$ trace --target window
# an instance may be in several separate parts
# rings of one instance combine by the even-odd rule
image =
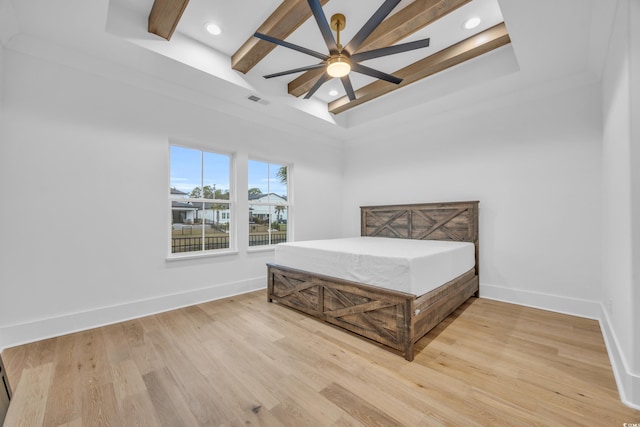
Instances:
[[[259,246],[276,244],[288,241],[288,225],[291,219],[290,212],[290,204],[288,198],[288,166],[249,160],[248,166],[249,224],[249,246]]]
[[[172,145],[170,149],[170,181],[169,202],[171,207],[170,254],[211,251],[230,248],[232,199],[230,191],[231,173],[231,156],[212,152]]]

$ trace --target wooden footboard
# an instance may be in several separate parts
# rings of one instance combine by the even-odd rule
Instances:
[[[390,347],[403,352],[408,359],[413,357],[412,311],[414,295],[361,284],[340,279],[310,273],[268,263],[268,301],[275,301]]]
[[[412,361],[414,356],[413,345],[423,336],[450,314],[478,290],[478,279],[473,269],[440,287],[418,298],[414,295],[330,277],[310,273],[268,263],[268,299],[298,310],[317,318],[402,352],[408,361]]]
[[[451,281],[415,299],[413,303],[413,307],[412,330],[414,334],[414,342],[416,342],[452,313],[470,297],[477,294],[479,289],[479,279],[473,269]]]

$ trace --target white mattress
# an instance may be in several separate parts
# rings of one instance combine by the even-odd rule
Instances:
[[[475,248],[474,243],[430,240],[417,240],[375,237],[357,237],[349,238],[295,242],[278,244],[275,249],[275,263],[283,266],[414,294],[418,296],[430,291],[468,271],[475,265]]]

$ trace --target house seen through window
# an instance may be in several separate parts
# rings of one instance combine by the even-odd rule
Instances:
[[[170,149],[170,181],[169,202],[171,206],[171,234],[170,253],[201,252],[229,249],[232,241],[231,213],[233,208],[230,188],[231,176],[231,155],[222,154],[172,145]]]
[[[288,240],[288,225],[290,221],[290,206],[288,194],[288,166],[253,160],[249,160],[248,167],[249,226],[249,246],[260,246],[277,244]]]

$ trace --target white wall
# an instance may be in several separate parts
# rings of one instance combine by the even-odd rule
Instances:
[[[0,159],[4,157],[3,148],[3,141],[1,137],[1,130],[3,127],[3,86],[4,64],[4,46],[0,41]],[[2,330],[0,330],[0,350],[2,347],[2,343],[4,340],[4,335]],[[4,288],[0,283],[0,295],[4,293]]]
[[[381,203],[413,203],[435,201],[480,200],[481,295],[504,300],[592,317],[597,317],[597,301],[600,297],[600,153],[601,127],[600,92],[597,84],[539,98],[531,94],[514,94],[510,97],[441,117],[429,118],[411,127],[399,126],[384,136],[354,142],[347,151],[344,201],[345,211],[350,217],[345,234],[359,234],[357,206]]]
[[[603,312],[605,337],[610,344],[612,364],[623,393],[623,398],[640,406],[640,325],[640,314],[637,309],[640,305],[640,293],[638,289],[640,266],[638,259],[640,248],[639,230],[640,226],[640,172],[640,130],[637,121],[640,96],[638,59],[640,59],[637,20],[640,16],[636,1],[619,0],[603,78],[603,216],[603,300],[605,308]]]
[[[619,4],[619,8],[610,43],[610,47],[603,79],[603,103],[604,125],[603,149],[603,293],[605,302],[611,301],[612,311],[608,313],[621,345],[623,354],[631,357],[632,329],[627,326],[631,324],[632,314],[632,302],[629,297],[632,292],[631,247],[631,209],[630,116],[629,55],[628,22],[623,11],[629,5],[623,0]]]
[[[247,198],[240,196],[247,187],[246,164],[248,156],[294,164],[291,173],[294,187],[306,189],[294,195],[295,235],[300,240],[338,235],[341,208],[327,209],[318,201],[334,199],[342,177],[341,149],[313,142],[313,137],[282,132],[123,83],[119,81],[43,60],[8,48],[4,53],[5,77],[4,120],[0,129],[0,191],[3,202],[0,206],[0,280],[4,289],[0,304],[0,348],[23,342],[232,294],[267,286],[265,262],[272,261],[273,252],[247,253],[247,224],[239,224],[239,254],[186,261],[166,262],[169,226],[168,199],[168,142],[170,138],[237,153],[238,168],[238,209],[247,209]]]
[[[4,58],[4,47],[1,42],[0,45],[0,111],[1,109],[2,94],[3,82],[3,78]]]
[[[632,298],[634,309],[634,359],[633,370],[640,379],[640,339],[640,298],[640,119],[640,70],[640,2],[630,2],[629,18],[630,26],[630,82],[631,104],[630,115],[633,119],[631,121],[631,151],[632,211],[633,245],[632,256],[634,285],[632,291]],[[640,381],[637,382],[633,400],[640,406]]]

